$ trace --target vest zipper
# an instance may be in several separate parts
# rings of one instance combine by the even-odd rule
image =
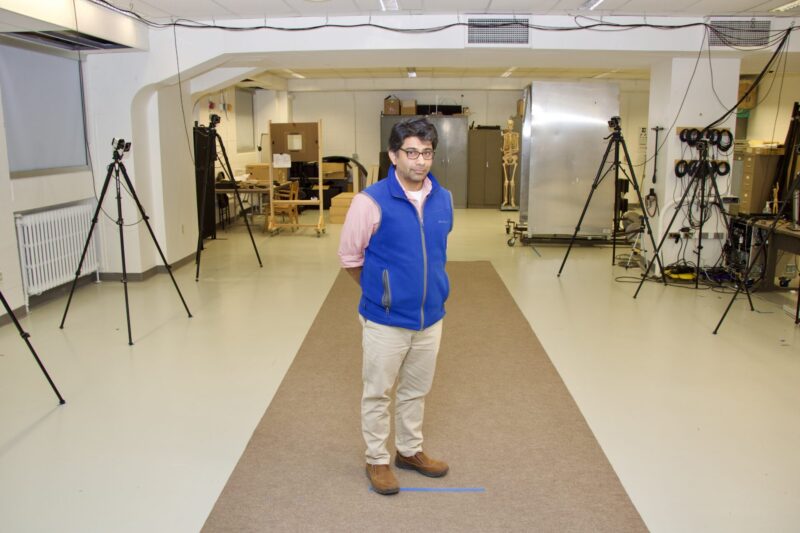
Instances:
[[[418,213],[418,217],[420,224],[420,230],[422,247],[423,267],[423,292],[421,312],[421,316],[420,331],[424,329],[424,309],[427,293],[427,259],[426,244],[424,230],[424,218],[423,220],[424,207],[427,197],[422,199],[420,209]]]

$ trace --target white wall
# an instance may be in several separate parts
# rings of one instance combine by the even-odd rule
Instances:
[[[19,307],[23,301],[23,292],[20,272],[14,221],[13,208],[12,189],[9,174],[9,166],[4,123],[4,118],[2,106],[0,106],[0,276],[0,288],[12,309]],[[5,308],[0,308],[0,316],[6,315]]]
[[[165,222],[154,227],[167,260],[171,263],[183,259],[197,250],[197,229],[196,184],[193,157],[193,140],[191,102],[187,89],[188,84],[184,82],[182,99],[178,84],[158,89],[158,129],[161,153],[170,155],[156,159],[160,164],[161,179],[152,182],[153,191],[152,206],[154,215]],[[161,260],[156,251],[151,247],[152,253],[150,257],[160,265]]]
[[[651,70],[651,87],[649,109],[649,127],[661,126],[665,128],[663,135],[663,147],[659,153],[656,189],[660,208],[659,216],[650,219],[657,244],[666,231],[691,177],[677,178],[674,172],[675,161],[682,159],[693,159],[692,154],[678,138],[678,128],[703,128],[721,116],[727,106],[733,106],[737,100],[740,61],[736,59],[713,59],[714,88],[709,71],[698,69],[694,75],[696,60],[686,58],[674,58],[658,64]],[[697,234],[694,239],[690,239],[685,255],[679,252],[679,245],[667,238],[662,249],[664,263],[669,264],[682,257],[693,264],[698,259],[695,253]],[[702,265],[715,265],[720,255],[723,243],[718,240],[703,239]],[[711,209],[712,217],[703,225],[703,233],[726,233],[724,222],[716,209]],[[671,234],[690,224],[683,214],[691,199],[687,198],[669,230]],[[723,197],[728,192],[730,175],[715,180]],[[735,113],[718,126],[735,132]],[[644,191],[653,185],[651,180],[653,164],[648,162]],[[720,154],[720,158],[726,157],[732,165],[732,150],[728,155]],[[654,147],[651,139],[649,145],[651,154]],[[715,90],[722,102],[717,101]],[[668,130],[674,123],[674,129]]]
[[[788,129],[794,102],[800,100],[800,74],[788,74],[782,84],[779,76],[769,91],[770,79],[765,79],[759,88],[758,100],[762,102],[752,111],[748,120],[747,139],[751,141],[784,143]]]
[[[289,122],[291,114],[289,108],[288,92],[281,90],[277,91],[267,90],[256,90],[254,97],[254,104],[256,139],[256,144],[263,146],[259,156],[261,162],[267,163],[271,161],[271,141],[269,135],[269,126],[270,122],[282,123]]]
[[[212,94],[206,95],[199,99],[194,105],[194,115],[201,125],[209,125],[209,115],[214,114],[220,116],[220,121],[216,128],[217,132],[222,140],[232,169],[235,175],[243,174],[246,164],[261,162],[258,151],[237,152],[236,112],[235,105],[235,89],[231,87]],[[222,170],[222,161],[218,160],[215,169],[215,174]],[[215,108],[210,110],[209,104],[213,102]],[[218,147],[220,160],[222,156],[222,150]],[[256,146],[260,140],[256,133]]]

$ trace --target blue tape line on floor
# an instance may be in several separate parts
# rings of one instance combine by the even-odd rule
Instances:
[[[487,491],[481,487],[466,487],[460,488],[456,487],[446,488],[422,487],[404,487],[399,489],[402,492],[441,492],[464,493],[483,493]],[[374,491],[371,486],[368,490]]]

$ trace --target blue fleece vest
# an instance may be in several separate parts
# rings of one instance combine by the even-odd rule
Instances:
[[[439,185],[432,174],[428,174],[433,188],[423,202],[422,217],[408,199],[395,174],[395,169],[392,165],[386,178],[362,191],[372,198],[380,208],[381,216],[379,228],[372,236],[366,249],[361,278],[362,296],[359,307],[360,314],[366,319],[380,324],[416,330],[427,328],[443,318],[445,311],[444,305],[449,293],[449,281],[445,270],[447,238],[453,223],[453,209],[451,193]]]

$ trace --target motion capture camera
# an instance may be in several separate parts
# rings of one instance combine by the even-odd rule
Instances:
[[[621,120],[619,116],[613,116],[615,117],[610,117],[612,118],[608,120],[608,124],[609,128],[614,129],[621,129]]]
[[[113,155],[114,162],[119,162],[123,159],[124,153],[128,152],[131,148],[131,142],[127,142],[123,139],[112,139]]]
[[[112,139],[112,145],[116,151],[120,151],[127,152],[131,149],[131,142],[127,142],[123,139]]]
[[[220,123],[221,119],[219,115],[215,114],[211,114],[209,117],[209,126],[212,127]]]

